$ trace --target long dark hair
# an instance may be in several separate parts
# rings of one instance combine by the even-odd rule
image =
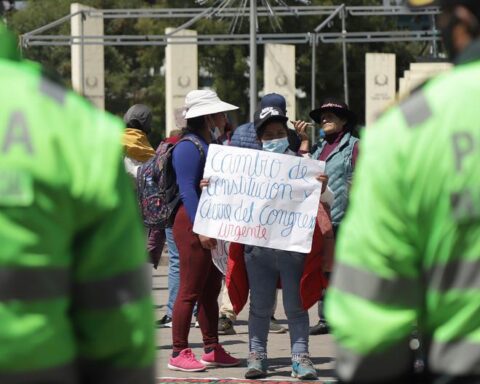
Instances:
[[[181,137],[182,135],[182,137],[188,134],[194,133],[198,135],[200,131],[204,130],[206,125],[205,117],[206,116],[202,115],[200,116],[191,118],[186,120],[187,124],[185,128],[182,129]]]

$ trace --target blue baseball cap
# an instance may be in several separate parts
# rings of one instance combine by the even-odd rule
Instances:
[[[282,110],[284,115],[286,112],[286,102],[285,98],[281,95],[276,93],[271,93],[263,96],[260,102],[260,109],[262,109],[268,107],[274,107],[278,108]]]

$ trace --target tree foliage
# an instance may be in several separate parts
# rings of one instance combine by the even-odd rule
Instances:
[[[154,114],[154,124],[157,130],[155,141],[164,133],[165,119],[165,82],[163,68],[165,48],[156,46],[128,47],[105,47],[105,69],[106,109],[121,116],[131,104],[142,102],[152,107]],[[234,117],[235,122],[242,123],[248,119],[248,81],[248,46],[231,45],[199,46],[199,64],[204,75],[199,80],[200,86],[212,86],[222,99],[241,107]],[[347,44],[348,77],[351,107],[363,118],[364,108],[365,52],[397,53],[397,72],[402,73],[423,47],[418,44]],[[343,98],[343,69],[341,44],[319,44],[317,48],[316,103],[328,95]],[[26,9],[7,14],[8,25],[19,34],[31,31],[68,14],[72,0],[29,0]],[[152,34],[164,35],[165,28],[179,26],[189,19],[105,19],[105,34],[127,34],[131,35]],[[296,100],[299,118],[307,119],[310,108],[311,82],[311,57],[312,47],[308,44],[296,46],[297,88],[307,96]],[[70,85],[70,47],[29,47],[23,51],[24,56],[56,70],[66,83]],[[163,0],[159,1],[121,0],[82,0],[83,4],[103,9],[151,7],[176,8],[199,6],[191,0]],[[369,31],[395,29],[395,20],[382,17],[347,17],[347,31]],[[312,32],[326,17],[303,17],[293,16],[279,19],[282,33]],[[204,19],[191,26],[201,34],[227,33],[232,22],[228,19]],[[263,46],[258,47],[258,90],[263,88],[262,64],[263,60]],[[275,32],[269,20],[259,17],[259,33],[270,33]],[[68,22],[47,33],[56,34],[70,34],[70,27]],[[341,0],[313,0],[312,5],[337,5],[346,2]],[[341,31],[340,19],[336,18],[325,31]],[[248,33],[248,20],[244,20],[234,33]],[[356,5],[379,5],[379,0],[357,0]],[[299,4],[290,0],[289,5]]]

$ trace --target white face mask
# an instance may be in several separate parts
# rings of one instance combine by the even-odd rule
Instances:
[[[215,141],[219,138],[222,134],[220,130],[215,124],[214,119],[211,117],[213,116],[208,116],[207,119],[207,124],[208,124],[210,128],[209,128],[212,140]]]
[[[283,154],[289,146],[288,137],[284,137],[284,138],[269,140],[262,140],[262,146],[263,150],[271,152]]]
[[[221,132],[218,127],[214,127],[212,130],[212,128],[210,129],[211,135],[213,140],[216,140],[222,135]]]

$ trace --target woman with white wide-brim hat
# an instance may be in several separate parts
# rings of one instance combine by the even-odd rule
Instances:
[[[183,133],[183,141],[179,142],[173,151],[172,160],[180,193],[181,203],[176,215],[173,228],[174,238],[179,250],[180,268],[180,285],[173,311],[172,328],[173,352],[168,364],[168,369],[184,371],[203,371],[206,367],[239,365],[239,361],[225,352],[218,342],[218,304],[217,300],[221,287],[222,275],[212,262],[211,251],[216,245],[215,239],[193,233],[192,229],[200,195],[199,185],[203,174],[208,146],[213,141],[212,133],[218,125],[218,119],[224,117],[225,112],[238,109],[238,107],[222,101],[215,92],[208,90],[195,90],[188,93],[185,100],[187,126]],[[198,303],[198,319],[203,338],[204,354],[199,362],[188,346],[188,337],[193,309],[196,302]]]

